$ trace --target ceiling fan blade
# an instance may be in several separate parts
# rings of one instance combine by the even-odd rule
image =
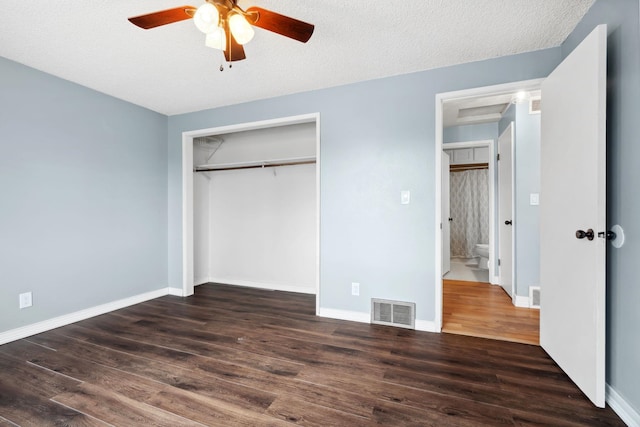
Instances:
[[[305,43],[309,40],[314,30],[314,25],[283,15],[264,9],[257,7],[249,7],[246,12],[247,20],[253,25],[276,33],[299,41]]]
[[[237,61],[246,59],[246,58],[243,46],[237,43],[231,32],[229,30],[227,24],[226,28],[227,38],[227,45],[224,51],[224,55],[227,62]]]
[[[192,17],[196,9],[192,6],[186,5],[179,7],[160,11],[149,14],[128,18],[130,22],[139,27],[145,29],[149,29],[168,24],[188,19]]]

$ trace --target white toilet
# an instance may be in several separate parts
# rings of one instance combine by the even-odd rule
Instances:
[[[478,258],[478,268],[483,269],[488,269],[489,257],[489,244],[475,244],[475,254]]]

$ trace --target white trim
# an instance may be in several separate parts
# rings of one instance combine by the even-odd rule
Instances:
[[[640,413],[633,408],[619,393],[608,384],[606,384],[606,401],[616,414],[630,427],[640,427]]]
[[[316,277],[315,292],[309,292],[316,294],[316,313],[319,313],[320,287],[320,182],[320,112],[301,115],[239,124],[182,132],[182,139],[182,233],[182,264],[183,272],[182,285],[183,295],[188,296],[194,294],[193,213],[193,139],[198,137],[219,134],[270,128],[305,123],[316,123],[316,177],[317,195],[316,218],[317,222],[316,229],[317,240],[316,259]],[[273,289],[273,285],[269,285],[268,289]],[[293,292],[302,292],[298,289]]]
[[[435,104],[435,130],[436,134],[435,139],[435,216],[435,277],[434,286],[435,290],[434,295],[434,328],[437,333],[441,332],[442,326],[443,294],[442,261],[442,184],[442,164],[443,138],[443,106],[444,98],[443,94],[436,94]]]
[[[441,331],[436,329],[436,324],[434,321],[420,320],[416,319],[415,322],[415,329],[420,331],[431,332],[439,332]]]
[[[529,298],[528,296],[524,296],[516,295],[514,292],[513,302],[516,307],[529,308]]]
[[[167,293],[169,295],[178,296],[182,297],[186,295],[183,294],[183,288],[169,287]]]
[[[321,308],[317,316],[341,320],[358,322],[361,323],[371,323],[371,314],[369,313],[351,311],[325,308]],[[440,332],[436,328],[435,321],[419,320],[415,319],[415,330],[430,332]]]
[[[335,309],[324,308],[320,308],[318,316],[323,317],[341,320],[351,321],[363,323],[370,323],[371,317],[370,313],[359,312],[343,310]]]
[[[213,283],[254,288],[269,290],[291,292],[310,294],[315,294],[316,288],[312,285],[303,287],[294,285],[281,284],[275,283],[265,283],[242,280],[225,279],[212,277],[207,281]]]
[[[320,280],[320,233],[321,221],[320,217],[321,195],[321,152],[320,113],[315,113],[316,133],[316,210],[316,279],[316,315],[319,315],[320,309],[320,291],[321,293]]]
[[[193,295],[194,291],[194,259],[193,248],[194,232],[193,179],[193,136],[190,137],[183,133],[182,150],[182,258],[183,278],[182,282],[183,294],[185,296]]]
[[[162,288],[157,290],[148,292],[134,296],[96,306],[53,318],[0,333],[0,345],[13,341],[21,339],[90,318],[160,297],[169,294],[169,290],[174,288]]]
[[[194,286],[198,286],[209,282],[211,281],[209,277],[202,277],[198,278],[195,278],[194,281]],[[180,289],[182,293],[182,288],[180,288]]]
[[[442,324],[442,252],[441,250],[442,240],[440,225],[441,221],[441,188],[442,184],[441,180],[442,166],[441,157],[440,153],[443,149],[443,116],[442,105],[444,101],[485,95],[512,92],[519,90],[530,90],[539,88],[544,79],[535,79],[531,80],[502,84],[436,94],[435,99],[435,145],[434,149],[435,153],[435,222],[434,226],[435,234],[435,266],[434,270],[435,276],[434,314],[435,313],[434,326],[435,332],[440,332]]]
[[[516,307],[519,307],[518,303],[517,288],[517,239],[518,241],[517,230],[518,222],[516,216],[516,156],[517,154],[515,128],[515,121],[512,121],[509,126],[511,130],[511,136],[510,140],[511,146],[511,168],[511,220],[516,224],[512,226],[511,243],[511,277],[513,302]],[[526,307],[529,307],[528,296]]]

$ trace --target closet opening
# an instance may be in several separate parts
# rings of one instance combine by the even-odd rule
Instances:
[[[315,294],[317,313],[319,297],[319,181],[320,161],[319,114],[307,115],[185,132],[183,138],[183,296],[192,295],[194,286],[209,282],[266,289]]]

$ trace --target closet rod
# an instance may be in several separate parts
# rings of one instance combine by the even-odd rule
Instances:
[[[454,164],[450,165],[450,171],[453,172],[459,171],[474,170],[488,169],[490,164],[486,163],[478,163],[476,164]]]
[[[310,164],[315,164],[317,160],[300,160],[302,161],[287,162],[283,162],[277,163],[267,162],[260,164],[256,164],[233,166],[225,166],[217,167],[213,166],[209,167],[197,167],[193,172],[207,172],[229,170],[234,170],[249,169],[260,168],[275,167],[288,166]]]

